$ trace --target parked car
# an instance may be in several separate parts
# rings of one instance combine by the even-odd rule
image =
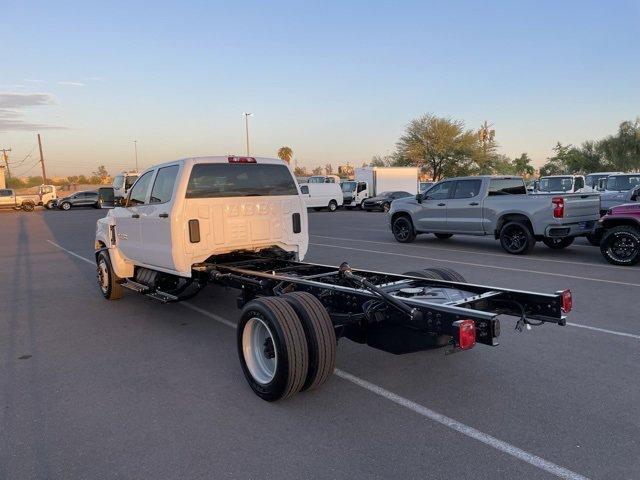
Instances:
[[[540,178],[536,189],[536,193],[574,193],[584,188],[585,184],[585,178],[581,175],[557,175],[553,176],[545,176]]]
[[[34,210],[36,204],[32,199],[17,195],[13,189],[0,189],[0,208],[11,208],[15,210],[24,210],[22,211],[30,212]]]
[[[58,203],[59,208],[66,211],[74,207],[87,207],[100,208],[98,192],[92,191],[81,191],[59,200]]]
[[[640,260],[640,203],[635,203],[616,206],[611,209],[599,220],[598,225],[599,229],[602,233],[602,238],[600,244],[601,253],[608,262],[617,265],[632,265],[637,264]]]
[[[640,173],[625,173],[611,175],[607,178],[605,186],[605,191],[601,193],[601,213],[604,214],[610,209],[615,206],[625,204],[631,202],[638,201],[637,197],[640,192],[637,190],[640,185]],[[635,200],[631,198],[635,196]]]
[[[585,186],[579,191],[586,192],[600,191],[604,190],[603,185],[606,185],[606,179],[611,175],[615,175],[623,173],[621,172],[593,172],[595,173],[588,174],[585,178]]]
[[[344,196],[339,182],[312,182],[300,185],[300,191],[305,201],[307,208],[314,208],[314,210],[319,211],[325,208],[332,212],[336,211],[339,207],[343,205],[344,200]]]
[[[385,212],[389,211],[394,200],[414,196],[410,193],[405,191],[390,191],[386,192],[383,192],[377,196],[366,199],[362,203],[362,208],[367,211],[379,210]]]
[[[519,177],[495,176],[478,176],[447,179],[436,184],[425,193],[393,202],[390,209],[391,219],[390,225],[396,241],[403,243],[412,242],[419,233],[434,233],[438,239],[447,239],[455,234],[472,235],[492,235],[499,240],[504,250],[512,254],[525,254],[531,252],[538,240],[553,249],[562,249],[572,244],[575,237],[592,232],[599,217],[599,193],[567,194],[527,194],[524,180]]]

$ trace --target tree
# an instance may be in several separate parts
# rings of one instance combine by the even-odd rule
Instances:
[[[103,184],[108,183],[109,177],[108,171],[104,165],[100,165],[97,170],[92,175],[98,179],[95,183],[99,183]]]
[[[288,163],[290,163],[291,159],[293,155],[293,151],[290,147],[286,146],[283,146],[279,148],[277,152],[277,156],[284,161]]]
[[[302,166],[303,167],[297,166],[294,169],[294,175],[297,177],[306,177],[309,175],[306,169],[306,167]]]
[[[333,167],[331,163],[327,163],[324,168],[325,174],[326,175],[332,175],[333,173]]]
[[[531,164],[531,160],[527,153],[522,153],[521,155],[513,160],[513,170],[515,174],[520,175],[524,177],[529,177],[535,174],[535,168]]]
[[[640,116],[633,121],[625,121],[620,124],[616,135],[608,137],[601,141],[599,147],[600,151],[608,164],[615,170],[626,171],[640,170]]]
[[[429,114],[411,121],[397,143],[398,153],[407,158],[416,166],[422,167],[429,172],[432,179],[437,181],[446,176],[463,175],[471,171],[474,163],[472,158],[478,142],[477,136],[471,131],[465,129],[463,122],[434,116]]]
[[[323,175],[323,168],[320,166],[316,166],[312,171],[312,175]]]

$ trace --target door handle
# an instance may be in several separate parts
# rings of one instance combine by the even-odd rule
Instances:
[[[480,204],[477,202],[472,202],[470,203],[469,204],[469,205],[474,206],[476,206]]]
[[[441,203],[437,204],[437,206],[446,206],[446,204],[444,203]]]
[[[169,214],[167,213],[160,213],[158,216],[161,218],[168,218],[169,216]]]
[[[136,218],[136,219],[140,217],[140,215],[138,214],[133,214],[132,213],[131,218]]]

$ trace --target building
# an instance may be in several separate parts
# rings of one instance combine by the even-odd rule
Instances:
[[[5,167],[6,166],[0,165],[0,189],[2,189],[6,188],[5,173]]]

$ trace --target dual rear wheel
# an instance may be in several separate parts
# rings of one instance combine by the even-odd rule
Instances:
[[[290,397],[299,392],[316,388],[325,383],[331,375],[335,367],[336,347],[335,331],[328,312],[317,298],[307,292],[294,292],[277,297],[263,297],[252,300],[243,309],[237,332],[237,344],[240,362],[245,376],[250,386],[257,395],[266,401],[274,401]]]

